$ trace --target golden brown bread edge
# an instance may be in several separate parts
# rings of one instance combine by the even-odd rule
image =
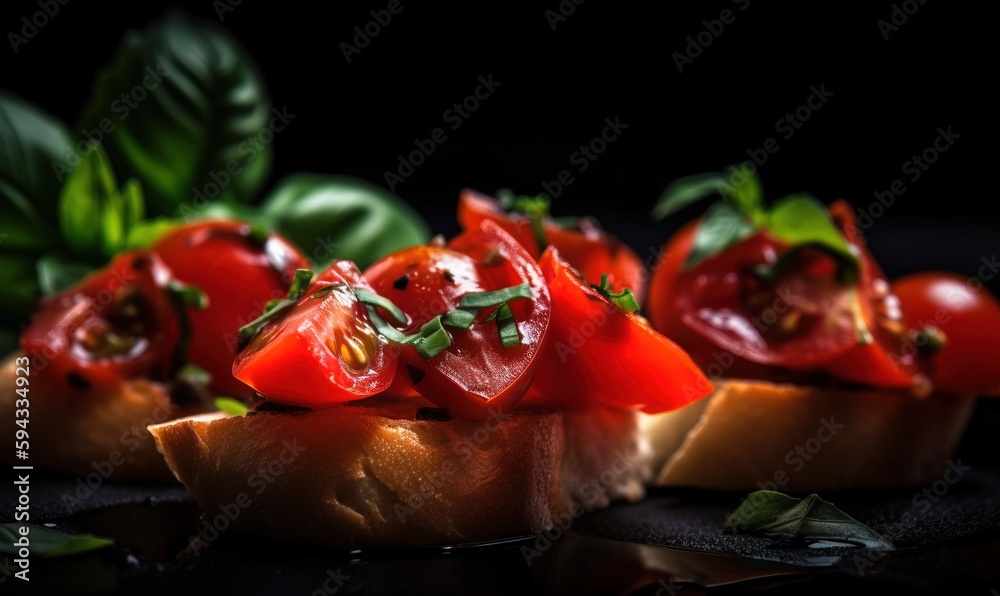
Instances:
[[[716,382],[715,394],[681,410],[642,418],[643,432],[653,447],[653,465],[657,485],[743,491],[766,489],[784,492],[813,492],[852,489],[880,489],[922,486],[942,477],[966,427],[974,404],[974,398],[936,394],[921,400],[904,391],[832,389],[780,384],[754,380],[727,379]]]
[[[95,480],[108,479],[119,481],[176,481],[164,461],[147,429],[148,425],[204,411],[204,407],[180,407],[172,403],[165,385],[142,379],[125,382],[118,391],[111,393],[67,389],[51,390],[39,381],[47,374],[43,362],[36,361],[29,366],[28,416],[29,458],[24,460],[15,459],[14,449],[4,450],[3,463],[13,465],[31,465],[36,469],[45,469],[81,477],[96,475]],[[17,366],[16,360],[22,353],[16,352],[0,363],[0,420],[4,421],[0,434],[7,445],[13,447],[19,427],[14,424],[16,410],[23,409],[22,396],[16,393]]]
[[[355,405],[297,413],[261,412],[239,417],[200,416],[149,427],[167,461],[202,509],[207,524],[233,531],[302,544],[350,548],[428,546],[476,542],[536,533],[587,510],[607,505],[613,499],[639,500],[649,479],[648,450],[639,436],[636,413],[599,407],[577,411],[552,413],[522,411],[481,421],[464,419],[418,420],[412,402],[372,408]]]

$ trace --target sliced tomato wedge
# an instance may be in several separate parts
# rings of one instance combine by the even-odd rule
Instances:
[[[384,391],[392,384],[396,369],[396,352],[390,349],[371,323],[366,306],[359,301],[354,289],[371,289],[353,262],[340,260],[332,263],[286,313],[265,324],[238,354],[233,365],[234,376],[272,401],[291,405],[319,408],[356,400]]]
[[[260,237],[253,233],[251,225],[245,222],[208,220],[195,222],[172,230],[158,240],[152,249],[170,269],[174,277],[201,290],[209,301],[203,311],[188,307],[187,314],[191,324],[191,340],[187,353],[188,360],[208,372],[212,378],[212,387],[221,394],[246,399],[252,397],[252,390],[232,376],[233,361],[237,350],[237,332],[240,327],[258,316],[268,301],[285,297],[297,268],[308,268],[308,261],[291,244],[273,233]]]
[[[515,321],[519,339],[516,345],[503,346],[496,320],[488,320],[495,307],[481,308],[469,329],[447,327],[452,344],[428,361],[411,346],[400,346],[401,377],[424,398],[459,416],[481,419],[511,410],[530,386],[540,363],[539,355],[546,340],[551,310],[550,295],[539,267],[523,247],[497,224],[486,221],[455,238],[445,247],[421,246],[404,249],[381,259],[366,270],[365,276],[376,293],[390,300],[407,314],[408,322],[402,332],[413,335],[435,317],[457,310],[464,297],[471,292],[487,292],[527,284],[533,297],[512,299],[508,304]]]
[[[861,257],[860,277],[852,284],[838,279],[838,264],[828,253],[806,247],[789,256],[790,246],[765,230],[756,233],[685,271],[684,267],[697,229],[696,223],[685,227],[663,248],[663,256],[652,276],[647,310],[654,326],[689,350],[698,363],[706,368],[726,361],[724,375],[787,380],[790,376],[782,369],[827,374],[846,381],[880,387],[925,389],[926,380],[914,359],[902,351],[902,339],[894,332],[900,319],[898,301],[891,295],[885,277],[857,235],[844,233]],[[850,227],[854,221],[836,204],[830,207],[836,221]],[[762,269],[773,269],[782,255],[790,259],[773,279],[759,274]]]
[[[20,337],[21,348],[32,360],[33,373],[38,372],[38,382],[75,391],[113,392],[124,380],[139,378],[165,379],[172,375],[177,364],[175,350],[181,337],[177,313],[165,288],[170,280],[168,271],[155,255],[140,251],[121,253],[105,268],[90,275],[76,285],[55,296],[43,300],[29,325]]]
[[[652,414],[680,408],[711,393],[713,386],[688,354],[673,342],[653,329],[646,320],[637,314],[624,312],[594,289],[561,257],[556,249],[550,247],[542,255],[540,265],[552,296],[553,304],[550,342],[543,356],[542,364],[526,403],[544,406],[583,406],[598,403],[624,409],[635,409]]]
[[[543,223],[547,242],[558,249],[563,258],[584,275],[585,279],[593,283],[599,283],[603,274],[609,274],[609,283],[616,293],[629,287],[641,305],[645,296],[646,270],[638,255],[616,237],[602,230],[593,218],[580,218],[574,226],[568,228],[547,217]],[[466,188],[459,196],[458,220],[464,229],[475,229],[483,221],[493,221],[514,237],[534,258],[538,259],[541,253],[530,221],[525,215],[504,212],[497,200]]]

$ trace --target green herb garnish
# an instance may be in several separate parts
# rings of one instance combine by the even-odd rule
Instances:
[[[788,538],[803,539],[811,542],[830,540],[854,543],[875,549],[894,550],[893,545],[877,533],[840,510],[834,505],[812,494],[803,499],[794,498],[779,492],[762,490],[750,494],[725,522],[725,530],[733,532],[752,532]]]
[[[265,307],[265,312],[253,321],[241,327],[238,332],[238,349],[242,350],[264,325],[277,318],[283,313],[293,307],[304,294],[312,280],[313,274],[310,269],[297,269],[286,298],[276,301],[272,300]]]
[[[608,280],[610,274],[602,273],[600,284],[590,284],[592,288],[624,312],[636,312],[640,309],[636,299],[630,288],[624,288],[622,292],[615,294]]]
[[[42,526],[32,524],[10,523],[1,523],[0,528],[0,553],[14,557],[18,556],[19,547],[15,543],[24,536],[21,527],[27,528],[27,538],[30,545],[29,550],[32,555],[48,558],[73,555],[109,547],[113,544],[113,540],[86,534],[70,534]]]
[[[229,416],[244,416],[248,411],[247,405],[240,401],[233,398],[225,397],[219,397],[214,400],[214,404],[217,409],[225,413]]]

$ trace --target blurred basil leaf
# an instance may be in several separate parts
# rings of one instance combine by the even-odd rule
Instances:
[[[172,11],[140,32],[130,31],[124,37],[109,66],[98,73],[79,128],[102,133],[102,142],[117,171],[125,178],[136,177],[147,194],[149,212],[154,215],[174,215],[182,204],[209,200],[248,201],[256,197],[270,170],[272,148],[257,137],[273,121],[270,102],[262,79],[250,56],[224,27]]]
[[[95,268],[90,265],[70,260],[60,255],[54,254],[48,254],[39,259],[37,263],[37,276],[39,289],[43,295],[48,296],[58,293],[78,282]]]
[[[63,124],[36,106],[0,88],[0,235],[0,251],[11,247],[37,249],[45,247],[55,239],[55,231],[51,224],[56,221],[57,205],[61,180],[54,168],[72,149],[70,137]]]
[[[128,230],[144,216],[144,206],[141,189],[135,180],[131,180],[120,190],[108,159],[100,145],[94,145],[82,158],[81,162],[68,176],[60,194],[59,211],[59,224],[65,241],[75,254],[101,262],[103,257],[110,257],[124,248]]]
[[[283,179],[263,202],[260,222],[291,240],[319,268],[336,259],[350,259],[363,269],[385,255],[398,249],[428,242],[430,235],[428,227],[416,211],[393,194],[376,185],[360,179],[338,175],[294,174]]]
[[[851,251],[846,240],[834,222],[826,206],[813,196],[805,194],[784,196],[773,204],[768,215],[769,220],[768,227],[774,234],[793,245],[818,244],[828,249],[856,267],[860,267],[860,260],[857,254]]]
[[[685,268],[693,267],[703,260],[730,247],[753,233],[755,229],[753,225],[738,207],[728,202],[718,202],[711,205],[699,223],[693,242],[691,252],[685,264]]]

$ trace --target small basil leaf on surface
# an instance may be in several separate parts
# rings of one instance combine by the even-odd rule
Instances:
[[[350,259],[363,270],[383,256],[401,248],[426,243],[430,237],[429,229],[420,216],[399,198],[378,186],[357,178],[336,175],[294,174],[282,180],[263,202],[260,222],[275,230],[296,245],[318,267],[324,267],[335,259]]]
[[[27,536],[30,543],[29,550],[31,555],[48,558],[73,555],[104,548],[113,545],[112,540],[87,534],[74,535],[45,527],[32,524],[10,523],[2,523],[0,527],[0,553],[12,556],[18,556],[18,547],[13,544],[22,536],[20,528],[24,526],[28,528]]]
[[[794,498],[779,492],[763,490],[752,492],[728,518],[725,523],[726,530],[732,532],[752,532],[799,539],[814,542],[826,540],[853,543],[875,549],[893,550],[894,546],[880,535],[814,493],[803,499]]]
[[[690,205],[707,198],[724,196],[724,190],[726,183],[726,176],[720,172],[712,172],[692,175],[681,178],[668,185],[659,198],[651,213],[655,219],[663,219]]]
[[[140,32],[130,31],[124,37],[109,65],[98,73],[78,128],[106,130],[114,128],[101,140],[120,176],[139,179],[147,196],[149,212],[154,215],[174,215],[181,205],[210,200],[229,202],[254,200],[269,174],[272,158],[270,140],[276,131],[270,125],[286,127],[286,118],[273,113],[264,82],[249,54],[225,27],[176,12],[170,12]],[[264,130],[271,130],[265,143]]]
[[[703,260],[730,247],[755,232],[755,227],[738,207],[726,202],[717,202],[708,209],[699,224],[693,240],[691,252],[685,264],[685,268],[692,268]]]

